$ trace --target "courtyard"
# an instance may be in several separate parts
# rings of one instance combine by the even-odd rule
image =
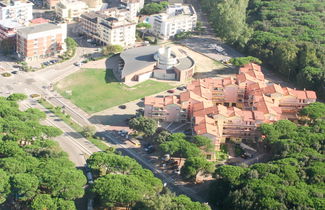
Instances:
[[[88,113],[93,113],[97,112],[132,101],[170,89],[174,87],[171,82],[160,82],[152,80],[148,80],[137,85],[129,87],[119,82],[117,82],[111,70],[99,69],[82,69],[82,70],[72,74],[67,77],[56,84],[56,88],[59,93],[66,98],[71,100],[76,105]]]

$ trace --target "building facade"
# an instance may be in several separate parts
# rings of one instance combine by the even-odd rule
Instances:
[[[58,54],[62,53],[66,50],[65,41],[67,34],[67,24],[62,24],[58,25],[50,23],[46,23],[44,24],[40,24],[27,27],[23,28],[17,30],[16,45],[16,51],[19,58],[23,60],[28,61],[36,60],[40,58],[44,58]]]
[[[189,122],[192,126],[193,133],[209,137],[213,142],[217,150],[226,140],[256,139],[261,136],[257,128],[263,123],[271,123],[283,119],[294,121],[298,119],[297,115],[300,109],[307,105],[316,101],[317,97],[314,91],[292,89],[287,87],[282,87],[277,84],[271,84],[266,82],[260,66],[253,64],[249,64],[239,69],[239,73],[234,77],[229,77],[221,79],[215,78],[209,78],[197,80],[188,85],[186,91],[177,96],[172,100],[163,98],[145,97],[145,103],[144,116],[167,122]],[[172,109],[177,111],[170,112],[167,106],[179,107]],[[169,117],[172,113],[173,117]]]
[[[130,86],[131,86],[149,79],[153,78],[161,80],[166,80],[179,81],[183,83],[189,81],[192,77],[194,73],[195,68],[195,64],[194,60],[183,51],[176,47],[165,47],[159,48],[159,46],[151,45],[153,46],[144,46],[125,50],[116,57],[120,60],[117,61],[118,65],[111,64],[110,59],[108,65],[110,65],[117,80],[121,81]]]
[[[57,4],[61,1],[58,0],[46,0],[46,6],[50,9],[55,9]]]
[[[17,22],[20,24],[27,24],[33,17],[32,11],[33,3],[32,3],[28,1],[10,0],[0,1],[0,20],[12,20]]]
[[[121,0],[121,5],[122,5],[127,9],[129,10],[130,14],[130,18],[136,18],[141,9],[144,7],[144,0]]]
[[[82,28],[83,33],[88,37],[100,43],[107,45],[120,45],[126,48],[131,47],[135,44],[136,36],[135,38],[136,26],[136,21],[133,21],[128,18],[129,16],[128,10],[124,9],[120,10],[116,8],[113,8],[98,12],[91,12],[81,15],[81,19],[80,23]]]
[[[191,5],[174,4],[167,7],[165,12],[147,17],[146,23],[147,22],[152,25],[150,32],[162,39],[166,40],[172,37],[181,32],[185,32],[194,30],[196,26],[197,22],[197,16],[194,7]]]
[[[88,7],[86,3],[82,1],[72,0],[61,0],[60,2],[56,4],[55,11],[56,11],[56,15],[63,20],[70,21],[74,19],[79,18],[81,15],[82,14],[88,11]]]
[[[24,25],[20,24],[15,21],[9,20],[1,20],[0,23],[0,41],[8,39],[12,39],[14,40],[16,35],[17,29],[24,27],[22,26]]]

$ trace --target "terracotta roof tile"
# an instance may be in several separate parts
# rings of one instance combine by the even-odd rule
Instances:
[[[317,96],[315,91],[306,91],[307,98],[312,99],[317,99]]]

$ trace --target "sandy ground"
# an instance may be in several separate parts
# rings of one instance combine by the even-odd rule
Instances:
[[[169,44],[168,46],[175,47],[179,49],[184,50],[189,56],[193,58],[196,63],[195,73],[196,72],[210,72],[213,70],[221,69],[225,66],[208,57],[189,49],[190,48],[185,47],[185,46],[173,44]]]
[[[102,69],[106,69],[106,62],[107,58],[105,58],[95,61],[91,61],[82,65],[81,67],[84,68],[93,68]]]

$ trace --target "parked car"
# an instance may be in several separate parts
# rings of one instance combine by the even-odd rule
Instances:
[[[188,135],[192,135],[192,130],[190,129],[188,129],[183,132],[184,134],[190,136]]]
[[[122,109],[126,109],[126,105],[120,105],[119,108]]]
[[[50,65],[51,64],[47,61],[42,63],[42,64],[46,66]]]
[[[166,92],[170,93],[174,93],[176,91],[174,90],[169,90]]]
[[[179,175],[181,174],[181,172],[180,168],[178,168],[174,170],[174,174],[175,173]]]
[[[252,154],[248,153],[245,152],[243,155],[240,156],[245,159],[250,158],[254,157],[253,156]]]
[[[124,130],[120,130],[119,132],[118,130],[118,134],[122,136],[122,137],[126,137],[128,135],[128,131]]]
[[[59,60],[51,60],[50,62],[54,64],[59,62]]]
[[[146,144],[144,147],[145,152],[147,152],[149,154],[154,152],[155,151],[155,147],[154,149],[153,145],[149,144]]]
[[[79,62],[75,62],[74,65],[80,67],[81,65],[81,63]]]
[[[10,73],[14,74],[18,74],[18,71],[13,71]]]
[[[183,86],[179,86],[178,88],[177,86],[177,90],[181,90],[180,91],[184,90],[184,87]]]

